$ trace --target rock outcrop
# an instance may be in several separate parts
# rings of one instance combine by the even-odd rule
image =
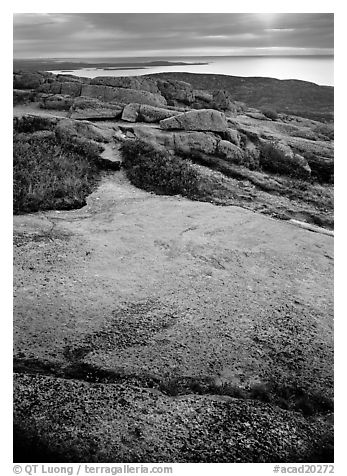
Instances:
[[[221,131],[225,131],[228,127],[224,114],[220,112],[210,109],[197,110],[189,111],[167,119],[160,121],[160,127],[163,129],[180,129],[192,131],[213,131],[217,132]]]
[[[241,140],[241,139],[240,135],[236,129],[231,128],[227,128],[221,135],[223,139],[228,141],[236,145],[236,146],[240,146]]]
[[[56,95],[48,95],[42,94],[40,97],[41,101],[40,103],[40,107],[44,109],[55,110],[62,110],[69,111],[72,106],[74,101],[72,97],[68,95],[54,94]]]
[[[102,76],[94,78],[90,81],[90,84],[95,85],[99,85],[115,87],[128,89],[141,90],[149,92],[156,94],[160,94],[160,90],[158,89],[157,82],[153,79],[149,78],[135,77],[123,77]]]
[[[64,139],[65,137],[72,138],[79,138],[86,139],[98,142],[107,142],[109,138],[105,137],[105,135],[101,130],[91,123],[87,121],[77,121],[69,119],[64,119],[59,121],[55,129],[55,133],[60,139]]]
[[[118,104],[105,103],[96,99],[81,96],[74,99],[73,105],[71,111],[70,117],[73,119],[103,119],[107,120],[120,118],[123,110],[123,106]]]
[[[197,157],[201,156],[218,154],[218,144],[220,140],[217,136],[210,132],[192,131],[182,131],[174,132],[151,128],[139,125],[129,128],[123,128],[129,138],[136,138],[150,143],[155,146],[164,147],[172,152],[186,156],[193,156]]]
[[[207,103],[211,103],[213,100],[213,94],[208,91],[202,90],[194,90],[195,101],[196,100],[198,100],[203,101]]]
[[[159,90],[168,102],[168,104],[172,105],[176,105],[177,103],[181,103],[189,105],[194,102],[195,97],[194,92],[192,86],[188,83],[182,81],[170,80],[157,80],[157,85]]]
[[[180,111],[176,111],[172,109],[168,109],[135,103],[130,103],[125,106],[122,115],[122,120],[130,122],[137,122],[156,123],[167,118],[182,114]]]
[[[306,159],[302,156],[293,152],[289,145],[282,141],[277,142],[269,142],[264,144],[260,156],[260,165],[266,170],[285,174],[305,179],[309,177],[311,173],[311,169]]]
[[[141,90],[123,88],[88,84],[83,84],[81,92],[82,96],[92,97],[107,102],[115,102],[127,104],[136,102],[137,103],[145,104],[155,106],[166,106],[166,99],[161,95]]]
[[[128,122],[136,122],[138,118],[140,105],[136,103],[130,103],[124,107],[122,114],[121,119]]]
[[[140,105],[139,114],[139,120],[148,123],[155,123],[168,118],[182,114],[180,113],[182,112],[171,109],[160,108],[147,105]]]
[[[236,113],[237,109],[233,101],[233,99],[231,95],[228,91],[224,90],[217,90],[213,92],[213,103],[215,108],[219,110],[226,111],[234,113]]]
[[[208,132],[204,133],[204,132],[193,131],[191,132],[177,132],[173,134],[174,138],[174,148],[175,152],[186,155],[192,155],[196,156],[203,155],[211,155],[215,153],[218,142],[218,140],[213,134]]]
[[[82,84],[76,81],[77,82],[63,82],[61,88],[61,94],[68,95],[72,96],[73,97],[81,96]]]
[[[233,161],[239,156],[238,151],[232,145],[242,149],[246,156],[252,156],[255,161],[251,167],[259,168],[259,160],[266,163],[266,157],[260,157],[260,151],[264,143],[272,142],[277,144],[275,154],[283,157],[281,168],[273,172],[293,175],[297,170],[300,177],[311,176],[322,182],[332,183],[334,168],[334,149],[332,143],[316,132],[319,123],[300,118],[280,117],[276,124],[265,121],[263,115],[253,107],[247,107],[235,99],[237,91],[228,91],[222,83],[216,82],[216,90],[195,89],[187,82],[148,76],[134,77],[115,77],[107,76],[90,79],[71,75],[56,75],[45,72],[32,73],[14,72],[14,85],[13,100],[15,105],[39,101],[42,108],[54,111],[66,111],[66,115],[73,119],[107,120],[120,119],[131,122],[160,123],[161,129],[169,131],[185,131],[214,132],[218,133],[217,141],[224,140],[215,151],[218,156]],[[193,82],[195,75],[191,83],[197,88],[203,88],[212,83],[210,77],[198,84]]]
[[[220,156],[228,161],[235,163],[241,163],[244,155],[244,153],[241,148],[235,145],[228,141],[224,140],[219,140],[217,148],[217,152]]]

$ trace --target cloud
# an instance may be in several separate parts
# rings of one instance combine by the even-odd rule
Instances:
[[[298,50],[314,50],[322,53],[331,51],[333,47],[333,14],[282,14],[242,14],[236,13],[232,14],[178,14],[174,13],[166,14],[89,13],[43,14],[14,14],[14,57],[43,57],[116,56],[123,57],[128,55],[149,56],[155,51],[157,56],[167,56],[189,55],[193,51],[198,55],[206,55],[208,50],[217,54],[235,54],[235,51],[252,54],[255,48],[280,48]]]

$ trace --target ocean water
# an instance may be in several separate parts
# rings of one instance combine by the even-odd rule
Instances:
[[[234,76],[249,77],[268,77],[280,79],[294,79],[307,81],[322,85],[334,86],[334,60],[333,56],[264,56],[249,57],[185,57],[165,58],[168,61],[197,62],[205,62],[208,64],[197,64],[173,66],[152,66],[136,69],[116,69],[112,70],[100,68],[86,68],[70,70],[56,70],[51,72],[62,74],[72,74],[91,78],[99,76],[135,76],[154,73],[165,72],[187,72],[207,74],[222,74]],[[147,58],[142,60],[147,62],[164,58]],[[105,59],[99,59],[98,62],[105,62]],[[123,58],[118,60],[120,62],[125,62]],[[110,63],[116,61],[114,58]],[[132,61],[130,57],[127,61]],[[138,61],[138,58],[132,60]],[[92,62],[96,62],[94,58]]]

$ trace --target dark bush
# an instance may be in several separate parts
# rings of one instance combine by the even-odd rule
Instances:
[[[85,204],[85,199],[92,191],[98,175],[98,168],[96,163],[82,154],[67,148],[58,142],[54,134],[41,136],[37,134],[22,134],[14,134],[13,154],[14,163],[13,168],[13,178],[14,212],[16,214],[41,210],[78,208]]]
[[[251,170],[258,170],[260,165],[259,156],[256,152],[249,149],[246,149],[244,152],[242,161],[241,161],[240,165],[242,165],[246,167]]]
[[[31,133],[36,131],[45,130],[52,130],[56,124],[56,119],[47,118],[39,116],[29,115],[21,117],[13,117],[13,127],[15,132],[22,133]]]
[[[13,88],[16,89],[34,89],[38,88],[43,81],[43,77],[38,73],[24,72],[17,74],[14,75],[13,81]]]
[[[322,124],[316,126],[313,130],[314,133],[324,140],[334,140],[334,125],[332,124],[326,124],[322,123]]]
[[[271,400],[271,391],[267,385],[259,383],[260,384],[255,384],[250,390],[250,398],[257,400],[259,400],[265,402],[270,402]]]
[[[35,92],[34,92],[30,90],[18,90],[14,89],[13,92],[13,106],[15,106],[19,104],[23,104],[29,102],[34,101],[35,97]]]
[[[263,115],[264,115],[268,118],[275,121],[276,120],[278,119],[278,114],[275,110],[268,108],[263,108],[261,111]]]
[[[99,144],[94,141],[86,139],[82,137],[64,135],[66,136],[58,135],[56,140],[61,144],[64,149],[83,156],[90,159],[94,160],[98,160],[100,153],[104,150],[103,146]]]
[[[156,149],[153,145],[138,140],[132,141],[125,141],[122,147],[123,165],[126,171],[128,177],[134,185],[149,191],[171,195],[180,194],[187,197],[192,198],[196,197],[199,193],[198,180],[198,174],[188,161],[176,156],[172,156],[163,150]]]

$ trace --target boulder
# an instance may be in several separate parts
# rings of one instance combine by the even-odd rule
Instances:
[[[127,105],[124,108],[121,118],[122,120],[130,122],[136,122],[138,118],[139,115],[140,105],[136,103],[131,103]]]
[[[242,135],[243,135],[248,139],[257,144],[261,141],[261,137],[264,135],[264,131],[251,126],[247,126],[240,123],[234,122],[236,123],[230,123],[232,122],[228,120],[229,124],[235,127],[237,127],[238,132]]]
[[[105,101],[105,91],[106,87],[104,86],[95,85],[83,84],[81,90],[81,96],[90,97],[97,99],[100,101]]]
[[[277,142],[268,142],[263,144],[262,146],[260,158],[260,164],[263,168],[265,170],[272,172],[295,177],[303,179],[307,179],[311,174],[311,169],[306,159],[302,156],[294,153],[288,144],[281,141]]]
[[[90,81],[90,84],[95,85],[99,85],[131,89],[147,91],[153,93],[160,94],[157,84],[155,80],[151,78],[133,77],[119,77],[106,76],[102,77],[98,77],[94,78]]]
[[[174,151],[186,155],[192,155],[196,156],[208,154],[215,154],[218,141],[214,135],[210,133],[198,132],[193,131],[191,132],[177,132],[173,134],[174,138]]]
[[[122,119],[129,122],[137,122],[155,123],[159,122],[164,119],[175,116],[181,114],[181,112],[170,109],[163,108],[135,103],[131,103],[126,105],[123,111]]]
[[[313,175],[321,182],[332,183],[334,182],[334,160],[333,158],[318,156],[311,156],[306,159],[311,170]]]
[[[191,155],[196,156],[211,154],[215,154],[218,140],[212,133],[196,132],[171,132],[139,125],[134,126],[132,127],[121,127],[122,131],[126,133],[127,137],[134,137],[151,143],[152,145],[164,147],[168,150],[173,152],[187,156]]]
[[[174,150],[174,135],[165,131],[158,129],[151,128],[143,126],[135,126],[132,128],[121,128],[122,131],[126,133],[127,138],[131,138],[131,137],[139,139],[152,144],[153,146],[158,147],[158,146],[163,147],[167,150],[172,151]]]
[[[236,146],[240,146],[241,140],[240,134],[239,134],[237,130],[231,128],[227,128],[221,135],[223,139],[228,141],[236,145]]]
[[[196,100],[200,100],[209,103],[213,101],[213,94],[207,91],[203,90],[194,90],[194,95]]]
[[[71,109],[71,119],[103,119],[107,120],[112,119],[118,119],[121,117],[123,110],[123,106],[118,104],[112,104],[97,100],[97,99],[80,96],[74,99],[73,105]]]
[[[294,154],[294,156],[292,160],[294,161],[300,171],[300,174],[310,176],[311,174],[311,168],[308,162],[302,155],[298,154]]]
[[[155,123],[168,118],[181,114],[181,112],[170,109],[161,108],[147,105],[140,105],[139,115],[139,119],[144,122],[151,123]]]
[[[228,91],[224,90],[217,90],[213,92],[213,103],[215,108],[219,110],[235,113],[237,112],[237,108],[234,103],[231,95]]]
[[[82,84],[76,81],[72,81],[74,82],[63,82],[61,86],[61,94],[73,96],[75,97],[80,96],[82,87]]]
[[[105,137],[101,130],[93,124],[87,121],[78,121],[70,119],[62,119],[57,125],[55,131],[58,137],[62,139],[67,138],[71,139],[72,138],[80,137],[84,139],[92,140],[98,142],[105,142]]]
[[[64,110],[68,111],[71,107],[73,103],[73,99],[69,96],[63,95],[41,95],[41,98],[40,107],[44,109],[59,110]]]
[[[86,83],[90,83],[91,81],[91,79],[68,74],[58,74],[56,77],[56,79],[60,82],[67,82]]]
[[[37,89],[44,81],[44,77],[39,73],[24,72],[22,73],[15,73],[13,79],[13,88],[16,89],[20,89],[24,90],[29,89]]]
[[[249,111],[245,113],[248,117],[259,120],[268,120],[268,116],[267,118],[263,113],[256,111]]]
[[[223,158],[228,161],[238,164],[242,163],[243,158],[244,154],[242,150],[237,146],[228,141],[224,140],[222,140],[218,142],[217,149],[217,153]]]
[[[228,127],[226,119],[223,113],[210,109],[200,109],[186,112],[170,118],[160,121],[160,127],[163,129],[180,129],[194,131],[225,131]]]
[[[166,105],[166,101],[164,97],[158,94],[155,94],[147,91],[123,88],[88,84],[83,84],[82,86],[81,95],[89,97],[93,97],[100,100],[110,102],[110,101],[127,104],[137,102],[135,103],[146,104],[154,106],[159,106]]]
[[[189,104],[193,103],[195,98],[194,93],[192,86],[188,83],[182,81],[168,80],[157,80],[157,84],[158,88],[161,93],[169,103],[169,104],[173,105],[177,102],[180,103]]]
[[[285,143],[281,142],[276,142],[278,143],[274,143],[273,146],[274,150],[284,158],[282,159],[289,160],[290,160],[294,158],[294,153],[290,147]]]

